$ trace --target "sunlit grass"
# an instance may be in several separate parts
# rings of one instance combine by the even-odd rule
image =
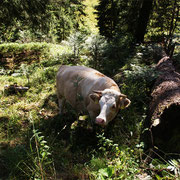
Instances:
[[[1,75],[0,82],[0,121],[0,138],[2,142],[10,143],[12,138],[16,141],[16,139],[20,137],[23,132],[31,127],[30,116],[33,111],[33,119],[36,123],[41,120],[39,119],[44,117],[41,113],[46,98],[50,95],[55,93],[55,75],[58,68],[61,62],[56,61],[56,65],[52,65],[52,67],[45,67],[40,62],[36,64],[24,64],[24,66],[19,66],[18,76],[13,76],[14,72],[7,69],[4,75]],[[13,51],[17,52],[20,51],[36,49],[41,48],[49,49],[48,52],[49,57],[53,57],[52,62],[54,57],[59,56],[65,53],[69,53],[70,49],[65,46],[49,44],[45,43],[31,43],[25,44],[11,43],[6,44],[1,44],[0,49],[1,53],[3,51],[4,53],[9,52],[13,53]],[[9,93],[6,87],[13,84],[17,84],[19,86],[29,86],[29,91],[22,93]],[[57,105],[53,103],[54,107],[54,112],[52,108],[46,111],[46,116],[57,112]],[[47,58],[47,62],[51,61]],[[23,137],[21,137],[21,138],[23,142]]]
[[[64,45],[54,44],[49,44],[50,51],[49,49],[49,51],[50,55],[55,57],[59,55],[59,56],[64,54],[68,54],[72,53],[72,49],[70,47],[63,44]]]

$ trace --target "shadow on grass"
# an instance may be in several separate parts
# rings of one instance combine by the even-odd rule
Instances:
[[[77,113],[67,104],[65,108],[65,112],[62,116],[58,114],[57,99],[55,94],[50,94],[45,100],[38,115],[39,119],[34,124],[35,129],[39,131],[44,138],[50,148],[51,155],[53,160],[54,167],[56,171],[58,178],[67,179],[76,179],[80,178],[85,175],[80,168],[78,173],[76,172],[75,167],[82,166],[91,159],[91,155],[92,150],[96,150],[98,147],[98,143],[97,132],[101,132],[102,128],[95,126],[93,130],[88,120],[80,121]],[[36,165],[33,160],[37,157],[36,152],[37,151],[36,146],[34,138],[32,142],[33,132],[33,125],[29,123],[26,130],[22,134],[22,139],[18,144],[18,142],[13,145],[8,142],[4,144],[0,142],[0,179],[6,179],[10,178],[19,179],[23,179],[32,178],[31,174]],[[18,136],[17,134],[13,134],[13,136]],[[33,149],[30,148],[30,143]]]

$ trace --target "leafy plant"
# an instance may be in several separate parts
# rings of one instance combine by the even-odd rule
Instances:
[[[73,51],[73,53],[74,57],[78,57],[80,54],[84,46],[85,38],[86,38],[85,34],[84,34],[80,32],[76,32],[72,34],[71,34],[68,39],[68,42],[71,47],[72,47]]]
[[[118,144],[114,144],[113,141],[105,137],[104,134],[100,134],[96,136],[99,138],[99,151],[98,153],[99,157],[98,159],[93,157],[90,165],[92,169],[92,173],[90,172],[95,179],[133,179],[138,172],[139,172],[138,168],[138,164],[136,159],[137,158],[133,157],[133,152],[130,148],[126,147],[119,147]]]
[[[49,176],[51,176],[51,177],[55,175],[55,171],[51,152],[47,142],[42,134],[42,133],[35,129],[34,124],[33,122],[33,131],[32,129],[33,134],[31,138],[30,139],[30,151],[26,151],[26,157],[18,163],[16,171],[18,170],[19,171],[24,174],[20,176],[25,178],[36,179],[45,179]]]
[[[103,36],[97,35],[92,34],[92,35],[87,38],[85,44],[86,42],[86,47],[89,53],[91,58],[89,62],[89,63],[93,68],[97,69],[101,69],[102,67],[103,54],[105,50],[105,46],[107,46],[107,42],[105,38]]]
[[[35,178],[42,179],[44,179],[47,175],[48,170],[52,170],[53,168],[53,162],[51,158],[50,148],[47,144],[47,142],[41,132],[40,132],[34,128],[33,129],[33,135],[30,140],[30,149],[31,153],[35,155],[34,159],[35,173],[33,170],[32,174]],[[36,153],[34,154],[34,148],[33,150],[32,144],[33,140],[35,143],[35,147]]]
[[[180,177],[180,159],[177,160],[173,159],[168,161],[170,165],[166,168],[169,169],[169,170],[174,172],[176,178]]]

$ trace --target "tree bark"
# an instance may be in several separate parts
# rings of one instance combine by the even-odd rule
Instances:
[[[140,43],[144,41],[144,36],[146,32],[147,26],[148,24],[151,11],[152,10],[153,0],[143,0],[141,9],[140,10],[139,16],[137,24],[136,32],[135,33],[135,37],[138,43]]]
[[[156,71],[160,74],[157,79],[152,90],[151,97],[152,95],[152,100],[150,104],[148,116],[146,120],[146,124],[149,129],[149,140],[152,142],[148,142],[153,146],[150,147],[157,147],[160,151],[158,152],[175,153],[180,153],[180,74],[176,72],[173,65],[173,61],[167,56],[159,61],[156,67]]]

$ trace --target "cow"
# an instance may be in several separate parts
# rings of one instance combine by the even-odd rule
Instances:
[[[106,76],[98,71],[94,69],[83,66],[74,66],[62,65],[59,69],[57,73],[56,80],[57,94],[60,114],[62,113],[65,101],[66,101],[74,108],[78,111],[88,111],[89,114],[92,121],[101,126],[104,127],[111,121],[114,119],[120,109],[123,109],[129,106],[131,102],[127,97],[127,96],[121,93],[119,88],[117,84],[110,78]]]

